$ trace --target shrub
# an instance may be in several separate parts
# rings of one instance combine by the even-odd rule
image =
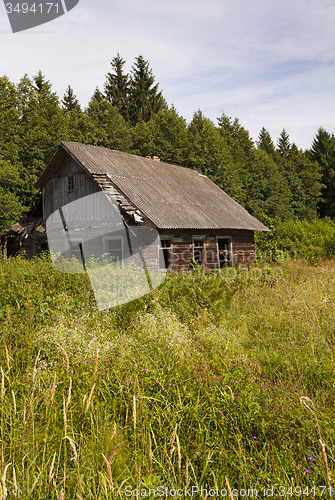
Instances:
[[[328,218],[322,219],[316,219],[312,221],[302,220],[293,220],[283,221],[271,219],[264,216],[262,220],[272,232],[270,233],[256,233],[255,237],[256,249],[256,255],[259,261],[280,261],[300,258],[305,259],[311,266],[316,264],[322,259],[335,257],[335,222]]]

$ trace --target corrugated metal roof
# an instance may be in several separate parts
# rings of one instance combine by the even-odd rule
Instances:
[[[183,167],[100,147],[68,142],[62,142],[59,148],[64,149],[84,167],[91,175],[98,174],[107,175],[117,188],[122,191],[127,198],[160,229],[237,229],[267,231],[269,230],[208,178],[191,169]],[[54,177],[57,166],[57,151],[48,167],[39,180],[38,184],[41,188],[50,177]]]

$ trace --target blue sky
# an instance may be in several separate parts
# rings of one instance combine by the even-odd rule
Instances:
[[[16,84],[26,72],[31,78],[40,68],[53,85],[53,89],[62,97],[68,84],[72,86],[82,106],[86,106],[96,86],[102,87],[112,59],[118,51],[127,62],[125,69],[129,71],[136,56],[141,54],[147,59],[168,103],[174,105],[180,114],[189,122],[197,108],[215,122],[222,112],[232,117],[237,117],[255,141],[263,125],[275,141],[284,127],[292,140],[302,149],[309,148],[319,126],[335,133],[335,3],[331,0],[295,0],[276,2],[269,0],[194,0],[124,0],[120,2],[108,0],[80,0],[79,5],[65,15],[51,22],[25,32],[12,34],[4,4],[0,3],[0,76],[5,74]]]

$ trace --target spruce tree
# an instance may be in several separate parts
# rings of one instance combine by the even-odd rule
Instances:
[[[100,91],[99,87],[96,87],[94,92],[92,96],[90,101],[94,100],[98,102],[104,101],[106,98],[102,92]]]
[[[129,76],[123,72],[123,67],[125,62],[122,58],[118,52],[117,56],[112,59],[111,64],[114,72],[109,72],[106,76],[106,81],[104,85],[105,95],[108,101],[117,108],[119,112],[124,118],[128,118],[128,106],[129,84]]]
[[[70,85],[67,89],[62,101],[64,117],[64,130],[63,134],[62,139],[69,141],[77,142],[81,143],[85,143],[88,129],[87,117],[82,110],[80,105]]]
[[[275,156],[275,148],[270,134],[263,126],[260,132],[257,143],[257,147],[262,150],[269,154],[273,157]]]
[[[10,82],[8,78],[5,76],[0,78],[0,154],[3,160],[11,161],[12,164],[18,166],[19,164],[19,151],[20,147],[19,134],[19,116],[18,103],[19,103],[17,90],[14,84]]]
[[[158,90],[159,84],[154,85],[155,78],[149,66],[149,62],[147,61],[141,55],[136,58],[131,71],[129,86],[129,118],[133,126],[140,121],[148,122],[154,114],[158,113],[162,109],[167,106],[162,94],[162,92]]]
[[[33,202],[34,195],[36,194],[35,183],[38,177],[45,168],[59,142],[64,137],[64,115],[60,107],[58,96],[52,90],[50,82],[48,82],[40,71],[32,80],[25,75],[20,81],[17,87],[19,104],[18,105],[20,116],[19,127],[20,149],[19,155],[22,166],[22,170],[21,174],[25,182],[25,188],[22,193],[22,197],[24,204],[29,205]]]
[[[185,165],[188,145],[188,138],[186,122],[177,112],[174,107],[164,109],[153,116],[149,122],[140,122],[132,129],[133,141],[133,153],[144,156],[158,156],[161,160],[180,165]]]
[[[277,150],[281,157],[286,158],[287,158],[290,150],[290,140],[289,136],[285,130],[284,127],[277,141]]]
[[[20,199],[20,188],[22,188],[22,182],[18,168],[5,159],[0,155],[0,232],[11,228],[12,224],[18,221],[26,207],[23,206]]]
[[[87,119],[87,128],[85,140],[86,143],[122,151],[129,151],[131,144],[131,139],[130,126],[123,117],[119,114],[118,109],[109,102],[98,89],[96,89],[85,112]]]
[[[309,156],[300,149],[293,143],[290,148],[289,154],[285,164],[286,175],[292,192],[292,205],[295,216],[301,219],[314,219],[317,215],[318,204],[321,199],[322,187],[323,189],[321,167],[317,162],[310,159]]]
[[[335,199],[334,195],[335,191],[335,135],[327,132],[324,128],[320,127],[317,132],[316,136],[313,141],[311,149],[309,153],[311,160],[316,161],[321,168],[322,176],[322,182],[324,186],[322,190],[322,199],[319,204],[319,209],[321,217],[329,216],[330,217],[335,218]]]
[[[251,155],[248,165],[248,170],[244,178],[244,187],[246,195],[245,207],[253,215],[262,219],[264,215],[273,218],[287,219],[293,216],[293,211],[291,205],[292,195],[287,182],[280,165],[278,165],[270,155],[261,149],[253,149]]]
[[[321,182],[321,175],[319,166],[314,162],[293,143],[291,145],[289,136],[283,128],[277,142],[277,154],[275,158],[277,163],[285,178],[292,195],[291,203],[293,215],[298,218],[302,218],[313,219],[317,214],[316,208],[320,198],[322,185]]]
[[[192,121],[188,127],[189,142],[187,159],[185,166],[200,170],[202,174],[206,175],[228,194],[241,204],[244,204],[243,181],[240,175],[240,171],[239,166],[235,163],[225,139],[221,134],[212,121],[205,117],[199,109],[194,115]]]
[[[236,117],[234,120],[223,113],[218,120],[220,134],[223,136],[233,157],[235,163],[240,166],[241,171],[248,168],[248,164],[252,156],[252,152],[254,148],[254,144],[247,130],[242,126]]]
[[[60,102],[62,103],[65,114],[66,114],[75,110],[78,112],[81,112],[81,107],[78,100],[77,99],[71,86],[69,84],[66,91],[64,95],[63,100]]]

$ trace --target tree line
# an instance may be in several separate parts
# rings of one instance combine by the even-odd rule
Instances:
[[[129,75],[124,70],[125,62],[118,53],[111,61],[111,71],[106,74],[103,90],[96,88],[86,109],[82,109],[70,85],[62,99],[52,90],[52,86],[41,71],[31,79],[26,74],[16,85],[5,76],[0,77],[0,230],[7,229],[25,213],[29,213],[36,201],[37,193],[35,183],[61,140],[73,141],[115,149],[144,156],[157,156],[162,160],[195,169],[206,175],[256,217],[265,222],[269,219],[287,220],[291,219],[312,220],[318,217],[335,218],[335,136],[322,128],[318,129],[310,148],[304,151],[291,141],[284,128],[275,144],[268,131],[263,127],[256,142],[252,140],[247,130],[242,126],[237,118],[233,119],[222,113],[216,124],[198,110],[189,123],[165,100],[148,62],[141,55],[136,58]]]

